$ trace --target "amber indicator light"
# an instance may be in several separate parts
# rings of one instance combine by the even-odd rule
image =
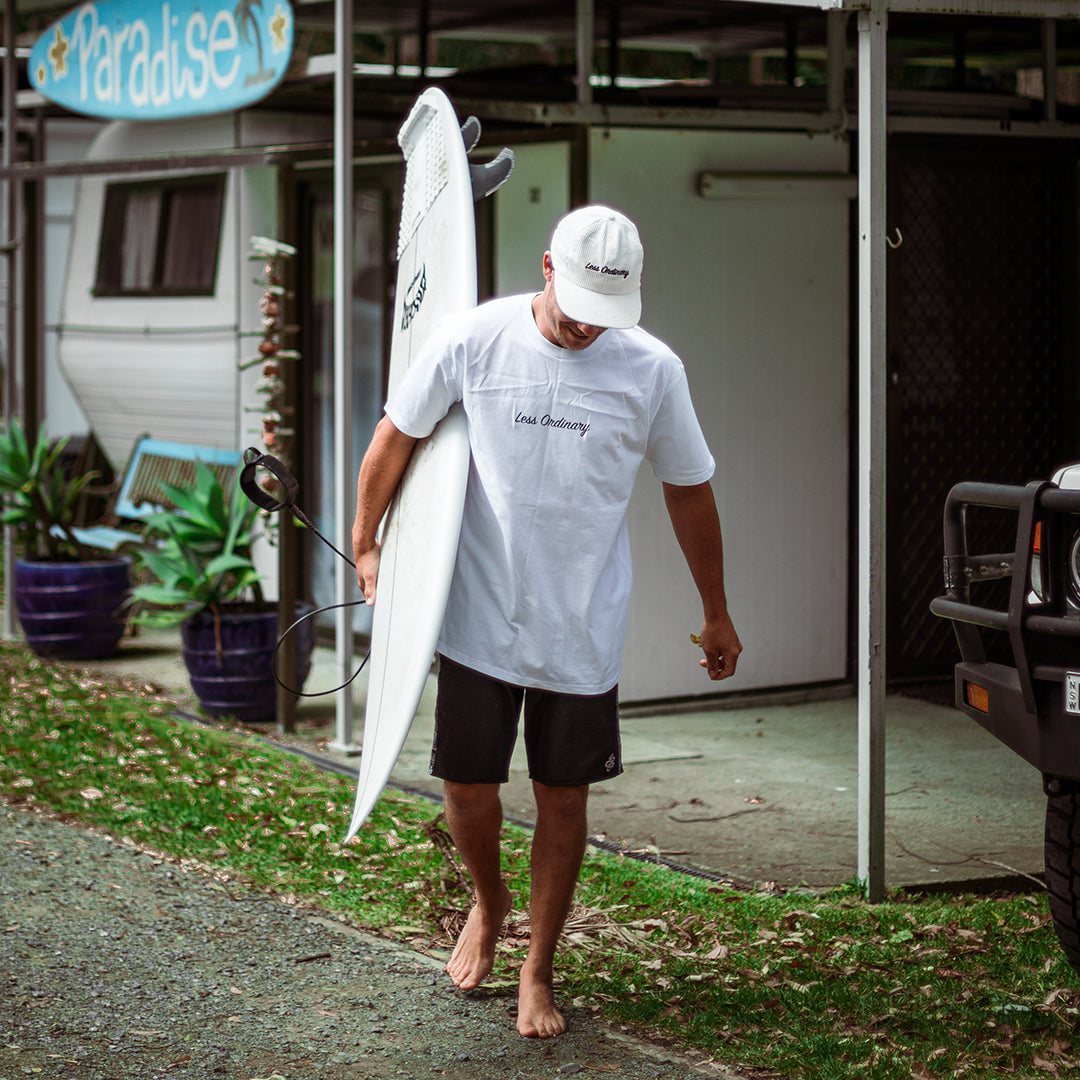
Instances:
[[[985,688],[973,682],[965,682],[964,687],[965,699],[968,705],[981,712],[989,714],[989,691]]]

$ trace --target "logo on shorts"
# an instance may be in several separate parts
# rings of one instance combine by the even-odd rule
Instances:
[[[606,771],[609,772],[615,768],[616,764],[616,757],[613,752],[606,761],[604,766]]]

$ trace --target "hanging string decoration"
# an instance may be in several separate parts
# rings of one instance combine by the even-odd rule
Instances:
[[[263,290],[259,306],[262,328],[257,347],[258,355],[241,361],[240,367],[243,371],[261,364],[261,376],[254,389],[261,399],[260,404],[245,406],[245,411],[259,415],[260,425],[249,430],[259,438],[265,453],[273,455],[291,468],[291,442],[295,434],[293,407],[287,403],[287,365],[300,359],[301,355],[296,349],[286,347],[286,341],[298,332],[298,327],[284,322],[285,302],[293,296],[284,287],[284,264],[297,253],[295,247],[267,237],[252,236],[250,260],[262,262],[262,275],[254,280]],[[276,491],[277,481],[271,473],[264,473],[261,480],[268,492]]]

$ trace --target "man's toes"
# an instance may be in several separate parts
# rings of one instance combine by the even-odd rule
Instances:
[[[519,1020],[517,1026],[518,1033],[523,1037],[543,1039],[557,1037],[563,1034],[566,1030],[566,1023],[558,1013],[554,1018],[543,1018],[538,1024],[527,1021]]]

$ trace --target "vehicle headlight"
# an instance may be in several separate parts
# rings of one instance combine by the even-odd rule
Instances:
[[[1068,574],[1071,587],[1075,596],[1080,600],[1080,531],[1073,538],[1070,544],[1068,554]]]
[[[1040,603],[1047,603],[1049,599],[1049,592],[1043,580],[1041,561],[1041,522],[1036,522],[1034,532],[1031,557],[1030,570],[1031,588]]]

